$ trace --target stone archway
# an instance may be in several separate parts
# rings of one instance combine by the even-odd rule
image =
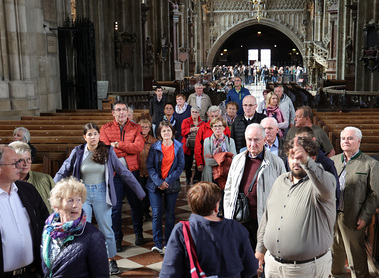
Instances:
[[[267,26],[275,29],[281,32],[291,40],[296,46],[304,60],[305,54],[305,49],[304,44],[300,38],[289,28],[282,24],[278,22],[267,19],[261,19],[259,23],[256,19],[249,19],[238,24],[232,27],[225,32],[218,38],[210,49],[207,56],[206,61],[207,66],[212,64],[218,52],[221,47],[231,35],[240,30],[244,28],[252,25],[259,24]]]

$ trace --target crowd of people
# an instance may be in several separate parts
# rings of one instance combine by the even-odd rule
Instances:
[[[299,82],[299,79],[303,78],[303,74],[305,71],[304,67],[294,65],[290,66],[278,66],[256,65],[258,64],[251,65],[237,64],[233,66],[219,65],[214,66],[212,69],[209,67],[205,69],[202,67],[200,70],[200,74],[211,74],[213,80],[221,80],[227,87],[236,76],[240,76],[245,84],[250,85],[248,84],[263,85],[269,82],[283,82],[283,77],[284,75],[288,76],[288,81]]]
[[[154,247],[150,251],[164,255],[160,277],[191,277],[191,272],[202,273],[208,277],[253,277],[263,271],[267,277],[344,277],[346,271],[344,263],[347,258],[352,277],[369,277],[365,247],[365,229],[369,224],[377,206],[379,193],[378,162],[359,150],[362,134],[356,127],[346,127],[341,133],[341,148],[343,153],[337,155],[326,133],[313,122],[312,108],[303,105],[296,110],[280,84],[273,91],[263,90],[264,102],[258,104],[256,99],[242,84],[244,79],[235,75],[233,85],[223,99],[205,92],[202,84],[195,84],[195,92],[187,98],[182,94],[175,95],[176,104],[168,102],[161,87],[156,87],[150,106],[151,121],[144,119],[134,123],[128,104],[120,100],[114,103],[112,109],[113,121],[98,128],[96,124],[88,123],[83,128],[84,144],[75,147],[53,179],[48,175],[31,171],[32,155],[29,138],[22,140],[23,134],[18,135],[16,142],[0,147],[0,277],[105,277],[120,273],[116,258],[117,253],[123,251],[122,206],[125,195],[131,208],[135,245],[144,245],[143,221],[152,221]],[[181,189],[180,176],[184,170],[188,189],[188,203],[192,212],[188,222],[175,223],[176,200]],[[91,224],[93,214],[97,219],[97,228]]]

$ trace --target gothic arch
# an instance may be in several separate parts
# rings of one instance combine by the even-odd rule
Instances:
[[[304,60],[305,52],[304,45],[302,41],[291,29],[280,23],[273,21],[269,19],[261,19],[259,23],[256,19],[249,19],[238,24],[232,27],[219,37],[209,51],[207,58],[206,64],[211,66],[220,48],[231,35],[240,30],[251,25],[260,24],[271,27],[282,32],[285,35],[294,43],[299,50],[301,55]]]

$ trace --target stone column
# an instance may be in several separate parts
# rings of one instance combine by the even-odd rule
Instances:
[[[5,81],[0,83],[0,117],[6,119],[17,118],[22,115],[35,115],[38,111],[38,101],[35,95],[34,84],[31,79],[30,63],[28,49],[28,43],[31,43],[27,38],[28,27],[27,22],[27,11],[25,5],[25,0],[20,0],[16,2],[11,0],[3,0],[0,6],[0,10],[5,12],[1,17],[0,21],[1,39],[0,43],[1,47],[1,79]]]
[[[179,30],[178,29],[179,21],[181,14],[178,9],[178,5],[172,5],[173,8],[172,13],[173,18],[172,29],[173,27],[172,34],[172,41],[173,45],[172,46],[173,54],[174,70],[175,80],[182,80],[184,75],[182,68],[182,63],[180,62],[178,58],[179,50],[179,38],[178,34]]]

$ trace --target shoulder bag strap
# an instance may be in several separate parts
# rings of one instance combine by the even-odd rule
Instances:
[[[205,278],[206,276],[204,272],[202,270],[199,264],[195,250],[193,240],[190,232],[190,228],[189,221],[180,221],[183,225],[183,234],[185,242],[188,255],[189,255],[190,265],[191,278],[197,278],[201,277]],[[199,277],[197,271],[199,271],[200,275]]]
[[[259,172],[261,168],[261,163],[262,165],[263,160],[262,160],[258,167],[257,171],[256,171],[252,181],[248,190],[248,194],[252,191],[253,187],[254,184],[257,178]]]

